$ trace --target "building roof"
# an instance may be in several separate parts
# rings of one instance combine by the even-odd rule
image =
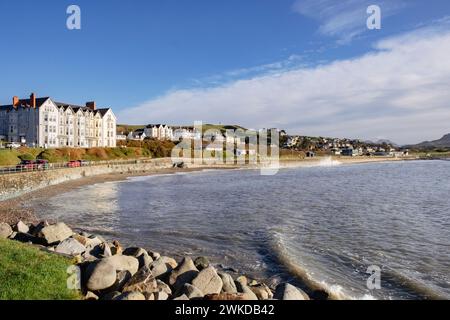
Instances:
[[[19,102],[19,107],[29,107],[31,106],[31,102],[30,99],[20,99]],[[43,97],[39,98],[36,98],[36,107],[39,107],[49,99],[49,97]],[[0,109],[13,109],[13,105],[11,104],[7,105],[2,105],[1,104]]]
[[[100,114],[102,118],[111,108],[101,108],[93,110],[86,106],[82,106],[69,103],[53,101],[58,108],[63,108],[64,112],[65,110],[70,109],[75,113],[79,111],[80,109],[85,112],[90,111],[94,112],[95,115]],[[24,107],[22,108],[30,107],[31,103],[30,99],[19,99],[19,107]],[[36,98],[36,108],[40,107],[51,97],[42,97],[40,98]],[[0,106],[0,110],[12,110],[14,109],[12,104],[8,105],[4,105]]]
[[[99,108],[101,109],[96,109],[97,113],[98,112],[103,116],[110,110],[112,109],[109,108]]]

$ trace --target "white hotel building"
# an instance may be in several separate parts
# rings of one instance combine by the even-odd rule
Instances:
[[[13,96],[12,105],[0,105],[0,139],[9,142],[16,142],[32,147],[56,148],[61,147],[81,147],[85,148],[96,147],[116,147],[116,117],[110,108],[97,109],[95,102],[89,102],[84,106],[79,106],[68,103],[56,102],[49,97],[38,98],[32,93],[29,99],[21,99]]]

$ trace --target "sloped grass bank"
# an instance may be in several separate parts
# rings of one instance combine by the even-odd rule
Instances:
[[[67,268],[72,264],[69,259],[42,251],[35,247],[10,240],[0,239],[0,300],[69,300],[80,299],[79,292],[67,289]]]

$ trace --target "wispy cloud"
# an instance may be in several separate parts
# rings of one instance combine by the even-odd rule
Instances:
[[[278,73],[296,69],[303,67],[307,67],[308,63],[303,55],[293,54],[286,59],[265,64],[244,68],[237,69],[206,77],[199,79],[192,79],[193,83],[198,86],[202,86],[214,84],[222,84],[241,79],[248,78],[257,77],[263,74],[265,75]]]
[[[225,85],[189,90],[177,90],[132,108],[127,109],[119,114],[120,121],[132,123],[157,122],[190,124],[197,120],[212,123],[240,124],[254,128],[270,127],[274,126],[287,129],[290,133],[371,139],[388,138],[400,143],[412,143],[422,140],[438,138],[442,134],[450,132],[450,61],[447,56],[450,51],[450,29],[448,22],[417,30],[407,34],[382,40],[375,45],[372,52],[354,59],[340,60],[318,66],[269,73],[248,79],[234,81]]]
[[[320,24],[318,32],[323,35],[337,38],[338,43],[347,43],[356,37],[367,31],[366,25],[366,21],[368,17],[366,10],[369,5],[375,4],[373,0],[343,0],[339,1],[333,0],[297,0],[292,7],[294,11],[304,16],[314,19]],[[404,1],[400,0],[388,1],[384,0],[375,2],[382,8],[382,15],[383,19],[393,15],[406,6]]]

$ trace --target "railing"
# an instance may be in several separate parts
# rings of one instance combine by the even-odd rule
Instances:
[[[71,168],[78,168],[99,166],[110,165],[125,165],[142,163],[146,163],[157,162],[158,160],[162,161],[166,158],[157,158],[153,159],[145,158],[139,158],[141,159],[125,160],[118,160],[96,161],[85,161],[81,162],[77,161],[60,163],[34,164],[20,164],[16,166],[12,167],[0,167],[0,175],[17,174],[22,173],[42,171],[55,170]]]

